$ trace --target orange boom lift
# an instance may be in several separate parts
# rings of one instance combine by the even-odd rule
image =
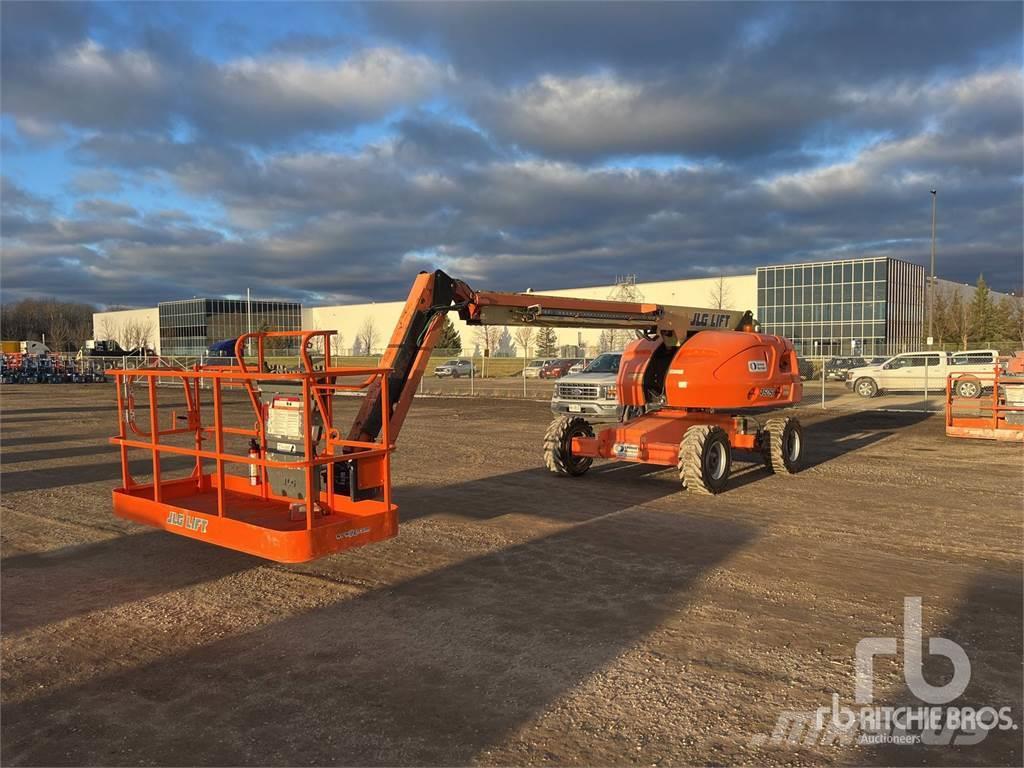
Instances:
[[[698,494],[718,494],[728,483],[733,449],[761,454],[769,471],[794,473],[803,457],[800,422],[789,417],[757,421],[754,412],[800,402],[802,389],[794,347],[787,339],[755,332],[750,312],[510,293],[480,292],[440,271],[418,275],[379,368],[348,368],[331,366],[331,331],[249,333],[237,339],[235,368],[183,370],[160,368],[109,371],[117,383],[119,434],[110,441],[121,449],[122,485],[113,492],[114,513],[125,518],[281,562],[301,562],[397,535],[398,517],[391,493],[390,455],[442,327],[445,314],[454,310],[469,325],[635,329],[638,338],[625,349],[618,374],[616,398],[636,417],[598,429],[579,414],[555,418],[544,438],[544,463],[557,476],[582,476],[597,458],[677,467],[683,487]],[[283,337],[298,341],[301,370],[296,373],[267,373],[265,350]],[[254,420],[250,427],[225,423],[223,389],[229,386],[243,389]],[[184,394],[184,413],[171,413],[169,423],[161,426],[158,379],[178,381]],[[359,413],[345,433],[334,422],[335,394],[363,392]],[[154,481],[138,484],[130,473],[129,450],[147,451]],[[191,468],[187,477],[165,478],[161,461],[164,454],[185,457]],[[143,387],[149,418],[137,422],[135,391]],[[322,349],[324,365],[314,365],[311,348]]]

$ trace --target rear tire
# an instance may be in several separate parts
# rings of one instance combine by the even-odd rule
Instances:
[[[963,398],[976,399],[981,397],[983,389],[979,380],[973,377],[963,377],[956,382],[955,389],[955,394],[959,397]]]
[[[867,377],[863,377],[856,380],[854,384],[854,390],[861,396],[865,398],[872,398],[877,396],[879,390],[877,384],[872,378]]]
[[[764,429],[765,435],[763,442],[763,453],[766,466],[771,471],[778,474],[793,474],[799,471],[803,462],[803,444],[802,427],[798,419],[786,417],[769,419]]]
[[[589,470],[593,462],[593,457],[575,457],[572,453],[571,444],[573,437],[594,437],[593,428],[587,420],[578,416],[562,416],[555,419],[549,427],[544,439],[544,456],[545,464],[552,473],[561,476],[581,476]]]
[[[718,426],[697,425],[689,428],[685,434],[680,446],[677,466],[681,482],[687,490],[703,495],[714,495],[724,491],[731,471],[731,448],[727,433]]]

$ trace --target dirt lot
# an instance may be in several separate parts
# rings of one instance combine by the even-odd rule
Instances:
[[[426,399],[414,404],[394,458],[395,494],[404,520],[399,538],[303,566],[280,566],[118,520],[110,514],[110,489],[120,480],[117,458],[104,439],[116,426],[110,386],[6,386],[2,391],[3,763],[8,764],[601,764],[873,764],[1020,765],[1021,730],[993,733],[974,746],[787,745],[770,738],[782,713],[830,706],[833,692],[853,707],[853,649],[862,637],[903,637],[903,596],[923,597],[924,632],[962,644],[971,662],[970,684],[956,704],[1011,706],[1016,724],[1022,723],[1022,453],[1019,447],[944,438],[941,417],[910,413],[803,411],[810,466],[796,477],[773,477],[752,463],[738,463],[730,491],[716,498],[696,498],[680,490],[673,473],[605,463],[579,479],[558,479],[543,471],[538,446],[549,415],[544,403],[509,400]],[[874,677],[875,704],[912,703],[899,658],[878,657]],[[935,685],[950,677],[951,665],[929,655],[924,674]]]

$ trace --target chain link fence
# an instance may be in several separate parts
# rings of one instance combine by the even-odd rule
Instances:
[[[946,362],[965,357],[958,345],[936,345],[929,349],[913,350],[901,349],[891,355],[809,355],[800,357],[801,374],[804,384],[802,407],[850,411],[879,410],[939,412],[945,408],[947,374],[964,372],[968,369]],[[498,357],[439,353],[431,356],[417,390],[419,395],[441,397],[491,397],[549,401],[557,379],[538,377],[540,363],[551,358]],[[51,355],[55,366],[67,370],[92,371],[116,368],[128,369],[159,366],[182,370],[218,362],[230,366],[234,358],[208,358],[204,356],[157,356],[83,357]],[[339,367],[372,367],[381,364],[382,355],[332,355],[331,365]],[[269,356],[266,361],[271,370],[284,371],[297,370],[300,362],[296,356]],[[1011,355],[1019,346],[1009,342],[971,343],[971,350],[992,350]],[[160,379],[160,386],[177,382],[173,379]],[[912,364],[902,365],[908,354],[913,356]],[[314,352],[314,363],[324,363]],[[900,365],[889,362],[895,356]],[[948,357],[945,352],[956,353],[955,357]]]

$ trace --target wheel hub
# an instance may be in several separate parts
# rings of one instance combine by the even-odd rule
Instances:
[[[721,479],[725,472],[727,461],[726,453],[721,444],[716,442],[708,450],[705,457],[705,471],[709,477],[715,480]]]

